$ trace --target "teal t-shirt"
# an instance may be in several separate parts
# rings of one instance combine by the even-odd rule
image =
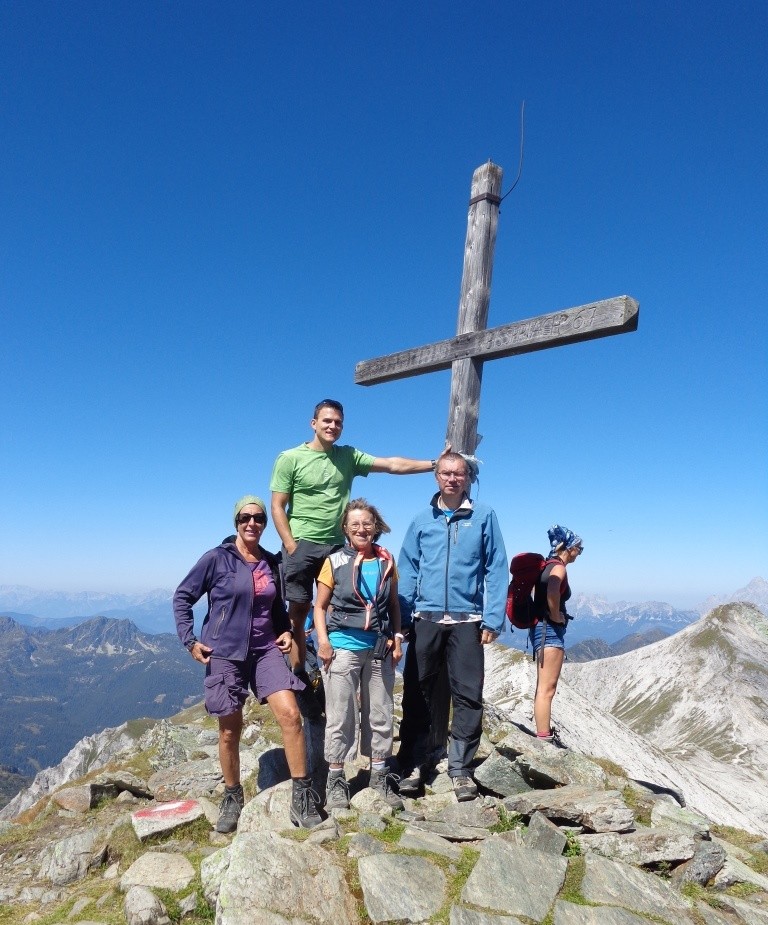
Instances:
[[[334,445],[329,452],[311,450],[305,442],[298,447],[281,452],[275,462],[270,483],[270,491],[289,494],[288,519],[294,539],[305,539],[317,543],[336,544],[344,541],[340,525],[342,513],[349,500],[352,481],[357,476],[368,476],[375,458],[350,446]]]

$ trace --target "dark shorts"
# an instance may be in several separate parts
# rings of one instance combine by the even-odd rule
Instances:
[[[318,576],[324,561],[331,553],[340,548],[340,544],[320,544],[300,538],[296,549],[292,555],[288,555],[283,545],[282,552],[282,559],[287,601],[297,603],[310,603],[313,598],[314,583]]]
[[[206,676],[204,682],[206,711],[212,716],[224,717],[241,710],[248,695],[249,687],[262,704],[274,693],[284,690],[302,691],[306,686],[288,667],[283,656],[275,646],[251,653],[244,662],[212,657],[206,668]]]
[[[546,621],[540,621],[528,631],[534,655],[542,645],[542,636],[544,639],[544,648],[556,648],[565,649],[564,642],[567,626],[567,622],[562,624],[554,624],[548,620]],[[546,635],[544,632],[546,627]]]

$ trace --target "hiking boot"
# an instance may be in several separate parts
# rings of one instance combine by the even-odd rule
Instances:
[[[418,796],[422,783],[421,767],[417,766],[407,774],[401,777],[398,785],[398,789],[401,796],[414,797]]]
[[[319,801],[319,796],[312,788],[312,780],[310,776],[305,778],[293,778],[293,784],[290,811],[291,822],[296,826],[309,829],[318,825],[322,820],[318,812],[317,805]]]
[[[463,802],[472,800],[476,798],[478,794],[478,790],[476,785],[472,779],[468,777],[453,777],[453,785],[454,793],[458,802]]]
[[[381,770],[373,769],[371,771],[369,786],[377,793],[377,795],[395,810],[400,810],[404,809],[404,804],[398,795],[396,788],[398,779],[396,775],[393,774],[385,768]]]
[[[329,812],[333,809],[348,809],[350,805],[349,798],[350,791],[349,784],[345,777],[343,769],[337,772],[329,771],[326,788],[326,808]]]
[[[548,736],[543,736],[537,735],[538,741],[548,743],[557,748],[567,750],[568,746],[561,739],[556,729],[552,728]]]
[[[220,805],[219,814],[215,829],[218,833],[227,834],[234,832],[237,828],[240,815],[244,805],[244,795],[242,786],[240,786],[231,792],[228,788]]]

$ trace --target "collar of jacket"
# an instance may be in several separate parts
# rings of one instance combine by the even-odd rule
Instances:
[[[465,494],[459,507],[451,513],[450,519],[459,518],[464,518],[470,516],[473,510],[473,504],[471,498]],[[441,516],[445,516],[445,509],[439,506],[440,491],[436,492],[431,501],[431,505]]]

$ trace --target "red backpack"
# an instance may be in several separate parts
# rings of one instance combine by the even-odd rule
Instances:
[[[510,567],[512,578],[509,585],[506,606],[506,614],[513,627],[520,629],[527,630],[539,623],[533,612],[533,594],[535,587],[547,565],[553,562],[559,562],[559,559],[546,558],[538,553],[529,552],[515,555],[511,560]]]

